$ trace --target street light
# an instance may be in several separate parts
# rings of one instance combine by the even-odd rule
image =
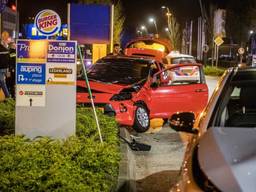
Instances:
[[[163,6],[160,8],[165,9],[166,9],[167,13],[166,11],[167,20],[168,18],[167,22],[168,20],[168,26],[170,22],[170,16],[172,16],[171,12],[170,11],[169,7]]]
[[[169,32],[169,28],[167,26],[165,29],[166,32]]]
[[[150,23],[154,23],[156,31],[156,34],[158,34],[158,30],[157,26],[156,21],[154,18],[150,17],[149,20]]]
[[[142,36],[142,31],[138,30],[137,29],[137,33]]]
[[[249,33],[252,34],[255,32],[252,30],[250,30]]]
[[[142,34],[144,30],[147,35],[148,31],[145,25],[141,25],[140,30],[141,28],[141,34]]]

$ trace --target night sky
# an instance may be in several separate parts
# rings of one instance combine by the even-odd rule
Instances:
[[[180,24],[184,26],[186,21],[195,20],[201,14],[198,0],[121,0],[123,4],[124,9],[124,13],[126,17],[125,26],[125,30],[129,33],[135,33],[137,28],[143,24],[147,26],[149,33],[154,33],[155,29],[153,25],[148,23],[148,18],[152,17],[156,18],[157,23],[160,33],[162,32],[164,35],[164,29],[167,25],[166,20],[166,16],[164,15],[164,11],[160,6],[168,6],[172,13],[176,17]],[[40,10],[48,8],[56,11],[60,16],[62,20],[62,24],[67,22],[67,0],[18,0],[18,9],[20,13],[20,24],[22,24],[30,22],[30,23],[34,22],[33,18]],[[227,0],[201,0],[205,3],[213,2],[218,4],[220,7],[224,7]]]
[[[182,24],[184,21],[191,19],[196,19],[200,14],[200,9],[199,5],[198,0],[120,0],[123,2],[126,19],[126,25],[129,27],[134,27],[143,23],[148,24],[146,19],[150,16],[156,17],[159,24],[163,23],[164,17],[163,11],[161,8],[162,5],[168,6],[172,12]],[[28,17],[33,17],[41,10],[47,8],[55,10],[61,17],[63,21],[66,21],[66,14],[67,10],[66,6],[67,0],[18,0],[18,8],[20,15],[21,23],[27,22]],[[226,0],[211,0],[212,2],[216,2],[221,5],[225,4]],[[209,2],[209,0],[203,0],[203,2]]]

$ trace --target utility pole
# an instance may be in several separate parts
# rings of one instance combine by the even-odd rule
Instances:
[[[193,34],[193,21],[191,21],[190,24],[190,29],[189,36],[190,34],[189,39],[189,55],[192,55],[192,48]]]

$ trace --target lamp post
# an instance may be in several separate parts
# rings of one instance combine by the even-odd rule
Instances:
[[[170,21],[170,18],[172,15],[170,11],[169,7],[163,6],[160,8],[165,9],[166,9],[166,13],[168,25],[169,25]]]
[[[156,20],[154,18],[150,17],[149,20],[149,22],[154,24],[156,31],[157,36],[158,34],[158,28],[156,22]]]
[[[142,34],[144,30],[147,35],[148,31],[145,25],[141,25],[140,30],[141,28],[141,34]]]
[[[142,36],[142,31],[141,30],[137,30],[138,35],[141,36]]]

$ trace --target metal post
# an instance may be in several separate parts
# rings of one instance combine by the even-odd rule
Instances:
[[[212,50],[211,54],[212,56],[212,68],[214,66],[215,52],[215,47],[214,38],[213,36],[212,45]]]
[[[206,44],[206,38],[205,34],[206,36],[205,31],[205,19],[202,18],[202,40],[201,53],[201,57],[203,61],[204,59],[204,55],[203,48]]]
[[[67,40],[70,40],[71,32],[70,28],[71,30],[70,22],[70,3],[68,3],[67,12],[67,22],[68,26],[67,24],[68,29],[68,33]]]
[[[113,43],[114,39],[114,35],[113,37],[114,33],[114,5],[111,5],[111,20],[110,35],[110,52],[112,53],[113,52],[113,48],[114,42]]]
[[[154,19],[154,23],[156,30],[156,34],[158,34],[158,28],[155,20]]]
[[[219,53],[219,46],[216,45],[216,67],[218,67],[218,63]]]
[[[192,40],[193,32],[193,21],[191,21],[190,28],[190,35],[189,48],[189,54],[192,55],[192,42],[193,38]]]
[[[197,42],[197,59],[200,60],[201,60],[201,56],[202,42],[202,20],[200,16],[198,19],[198,32],[197,39],[198,37]]]
[[[85,67],[83,58],[80,46],[78,46],[78,50],[80,59],[82,66],[83,71],[85,76],[85,79],[88,90],[89,95],[93,109],[94,114],[95,118],[98,131],[100,139],[100,142],[103,143],[103,141],[101,131],[99,124],[98,118],[95,107],[93,99],[91,90],[89,82],[87,75],[87,72]]]

